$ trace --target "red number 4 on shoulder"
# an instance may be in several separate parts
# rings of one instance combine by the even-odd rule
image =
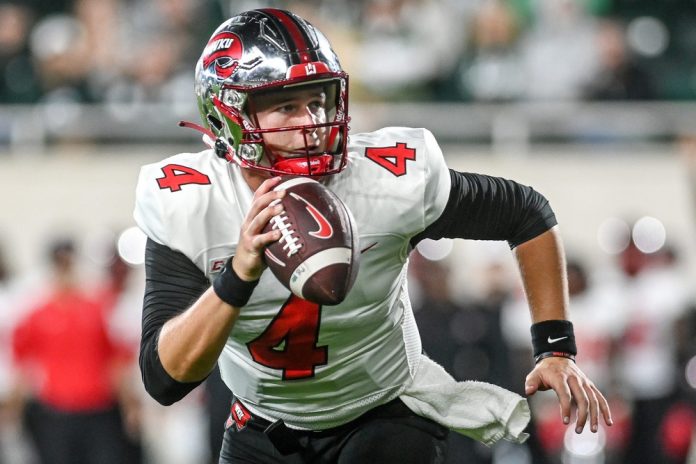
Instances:
[[[397,177],[407,174],[407,161],[416,159],[416,150],[408,147],[406,143],[399,143],[394,146],[386,147],[372,147],[366,148],[365,153],[366,157],[387,170]]]
[[[205,185],[211,184],[210,178],[206,175],[190,167],[177,164],[169,164],[161,168],[164,176],[156,179],[160,189],[170,189],[171,192],[181,191],[181,186],[190,184]]]

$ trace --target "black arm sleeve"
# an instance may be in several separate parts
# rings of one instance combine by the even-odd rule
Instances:
[[[412,238],[411,244],[414,248],[421,239],[459,238],[483,240],[506,240],[512,248],[541,234],[558,223],[547,199],[530,187],[502,178],[469,173],[461,173],[450,169],[451,189],[448,202],[441,216],[423,231]]]
[[[145,258],[146,282],[142,318],[142,331],[139,361],[143,381],[146,391],[161,404],[169,405],[181,399],[202,382],[182,383],[172,378],[163,367],[157,349],[160,331],[165,322],[187,309],[209,286],[208,278],[184,255],[149,239],[147,240]]]

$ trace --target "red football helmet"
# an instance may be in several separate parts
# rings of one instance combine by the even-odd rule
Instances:
[[[199,128],[211,137],[218,154],[245,167],[281,174],[316,176],[338,173],[346,166],[348,129],[348,78],[325,36],[305,20],[287,11],[275,9],[260,9],[242,13],[226,21],[214,32],[196,66],[195,79],[195,90],[204,128]],[[260,126],[255,114],[255,98],[261,94],[284,89],[298,89],[319,85],[326,97],[325,117],[309,125],[266,128]],[[304,135],[304,147],[280,154],[265,143],[263,134],[296,131]],[[307,134],[319,135],[322,143],[310,142]]]

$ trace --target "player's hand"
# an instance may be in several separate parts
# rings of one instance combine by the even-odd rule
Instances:
[[[237,249],[232,264],[234,271],[242,280],[253,281],[259,278],[265,266],[263,259],[264,250],[267,245],[279,239],[281,235],[277,229],[263,234],[263,229],[272,217],[283,212],[282,203],[272,204],[276,199],[280,199],[285,195],[285,191],[273,191],[274,187],[280,182],[281,177],[274,177],[264,181],[255,191],[250,209],[242,224]]]
[[[553,389],[557,395],[560,403],[561,418],[565,424],[570,424],[571,409],[574,404],[577,410],[576,433],[581,433],[589,416],[591,432],[597,432],[600,411],[605,422],[609,426],[613,425],[610,409],[604,396],[588,377],[582,372],[572,360],[560,357],[549,357],[540,361],[525,379],[525,392],[527,396],[532,396],[536,391]]]

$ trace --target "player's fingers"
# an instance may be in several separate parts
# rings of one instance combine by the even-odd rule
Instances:
[[[249,222],[254,217],[274,199],[282,197],[286,191],[284,190],[274,191],[273,189],[280,183],[281,179],[280,177],[272,177],[262,182],[258,188],[254,191],[249,210],[246,217]]]
[[[255,191],[252,200],[251,209],[253,209],[256,205],[258,210],[264,207],[274,198],[284,195],[285,191],[284,189],[276,191],[272,190],[282,181],[281,177],[276,176],[264,180]]]
[[[276,241],[280,238],[281,234],[278,230],[274,230],[261,234],[256,235],[252,240],[252,246],[257,250],[261,250],[270,244]]]
[[[254,191],[254,197],[261,196],[270,191],[274,188],[281,182],[282,178],[278,176],[272,177],[267,179],[261,183],[259,187]]]
[[[563,377],[557,384],[552,386],[559,400],[560,410],[562,419],[565,424],[569,424],[570,420],[571,408],[571,404],[572,400],[571,391],[569,387],[565,377]]]
[[[585,383],[584,389],[589,401],[590,426],[591,432],[597,432],[598,428],[599,414],[599,406],[597,397],[591,383]]]
[[[280,199],[276,199],[272,201],[255,216],[251,220],[248,227],[248,232],[253,235],[260,234],[271,218],[284,212],[284,207]]]
[[[540,388],[541,384],[541,380],[539,375],[536,370],[527,375],[525,382],[525,394],[530,396],[537,392]]]
[[[613,421],[610,408],[608,402],[604,396],[595,385],[592,385],[592,388],[598,401],[599,408],[606,424],[610,426],[613,425]]]
[[[261,213],[263,209],[268,207],[272,203],[277,200],[281,200],[285,196],[286,190],[273,191],[273,190],[254,198],[252,202],[246,217],[246,227],[249,227],[257,216]]]
[[[575,375],[570,375],[567,382],[572,393],[573,400],[575,401],[577,408],[576,433],[581,433],[586,423],[589,413],[589,400],[587,394],[584,389],[579,378]]]

